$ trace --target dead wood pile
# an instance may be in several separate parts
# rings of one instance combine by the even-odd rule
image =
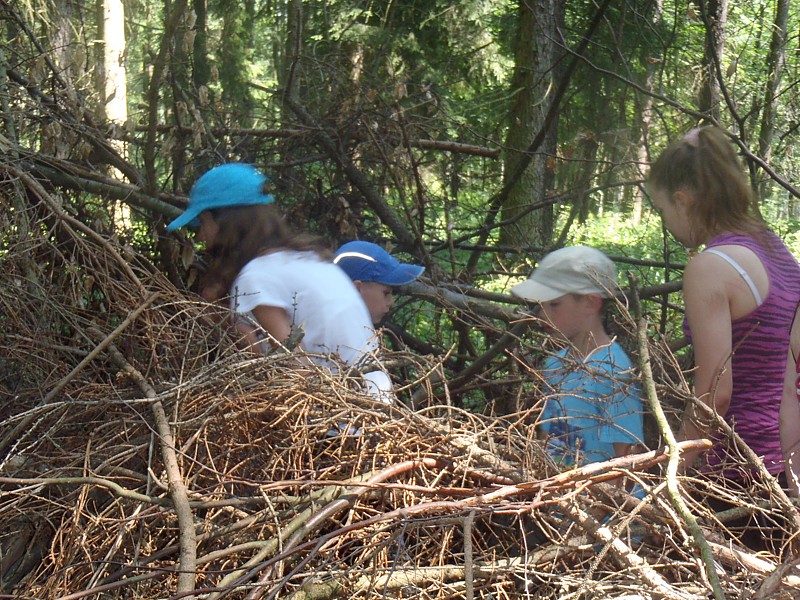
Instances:
[[[235,349],[218,308],[184,298],[147,261],[119,241],[103,237],[63,210],[51,192],[17,171],[2,186],[2,224],[7,245],[1,250],[0,413],[0,593],[19,598],[159,598],[163,597],[302,598],[364,597],[465,598],[788,598],[800,588],[788,544],[757,556],[739,545],[721,522],[736,514],[716,515],[686,493],[691,480],[664,480],[665,449],[559,474],[535,442],[527,413],[491,419],[444,405],[417,411],[375,404],[360,392],[353,380],[290,367],[283,355],[252,358]],[[741,491],[699,480],[693,483],[703,496],[717,495],[775,521],[775,527],[796,533],[796,511],[766,482]],[[650,492],[646,501],[618,508],[626,496],[605,481],[625,471]],[[659,374],[672,359],[662,347],[651,343],[648,351]],[[421,384],[436,365],[417,357],[414,365]],[[656,392],[680,394],[681,381],[666,382]],[[681,498],[698,521],[694,523],[681,511]],[[757,505],[759,493],[771,501]]]

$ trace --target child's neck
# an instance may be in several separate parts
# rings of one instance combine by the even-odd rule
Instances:
[[[603,327],[598,327],[580,333],[574,336],[570,340],[572,350],[581,358],[585,358],[594,352],[597,348],[607,346],[611,343],[611,339]]]

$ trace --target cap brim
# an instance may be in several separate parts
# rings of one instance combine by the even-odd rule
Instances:
[[[199,226],[199,222],[197,219],[199,215],[198,211],[189,208],[166,226],[167,231],[173,231],[188,225]]]
[[[377,280],[378,283],[391,286],[404,285],[411,283],[419,277],[426,269],[422,266],[402,263],[389,273]]]
[[[511,288],[511,293],[529,302],[547,302],[565,295],[568,293],[542,284],[531,279],[527,279]]]

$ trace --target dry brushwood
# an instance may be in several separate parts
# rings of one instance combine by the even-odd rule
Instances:
[[[254,598],[416,597],[420,598],[621,597],[699,599],[714,593],[731,598],[791,598],[799,594],[800,582],[787,542],[797,531],[788,512],[769,503],[769,480],[741,489],[714,480],[676,475],[665,483],[663,467],[677,451],[706,446],[704,441],[677,442],[636,455],[560,473],[542,452],[529,423],[537,402],[521,413],[493,419],[434,401],[417,411],[374,403],[360,391],[356,379],[298,367],[283,354],[255,357],[242,353],[229,335],[224,310],[183,296],[149,262],[118,241],[102,236],[65,211],[52,192],[14,166],[7,164],[0,194],[7,246],[2,256],[0,380],[3,396],[0,436],[0,593],[20,598],[157,597]],[[774,551],[753,555],[726,526],[731,515],[711,513],[704,497],[719,496],[742,511],[754,511],[773,527]],[[667,404],[686,395],[685,383],[668,349],[642,335],[648,367],[656,374],[651,390]],[[425,357],[396,356],[416,379],[407,394],[425,386],[438,365]],[[678,494],[707,544],[703,554],[670,494]],[[625,475],[650,492],[644,501],[634,500],[612,482]],[[636,324],[621,309],[623,332],[635,339]],[[536,380],[533,368],[522,379]],[[425,395],[439,397],[431,385]],[[669,413],[659,427],[669,428]]]

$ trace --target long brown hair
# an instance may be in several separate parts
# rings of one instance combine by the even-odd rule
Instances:
[[[329,252],[322,238],[313,235],[295,233],[285,221],[273,204],[266,205],[240,206],[215,209],[210,211],[219,228],[213,244],[208,250],[210,257],[210,263],[202,283],[203,295],[210,299],[217,299],[229,291],[237,275],[250,260],[269,251],[282,249],[314,252],[322,259],[329,258]]]
[[[688,210],[692,225],[692,238],[704,242],[714,235],[724,232],[735,232],[757,234],[767,229],[756,207],[752,190],[733,145],[721,129],[710,126],[693,130],[666,148],[651,167],[648,179],[650,187],[666,192],[672,202],[674,192],[683,191],[691,193],[695,199]]]

